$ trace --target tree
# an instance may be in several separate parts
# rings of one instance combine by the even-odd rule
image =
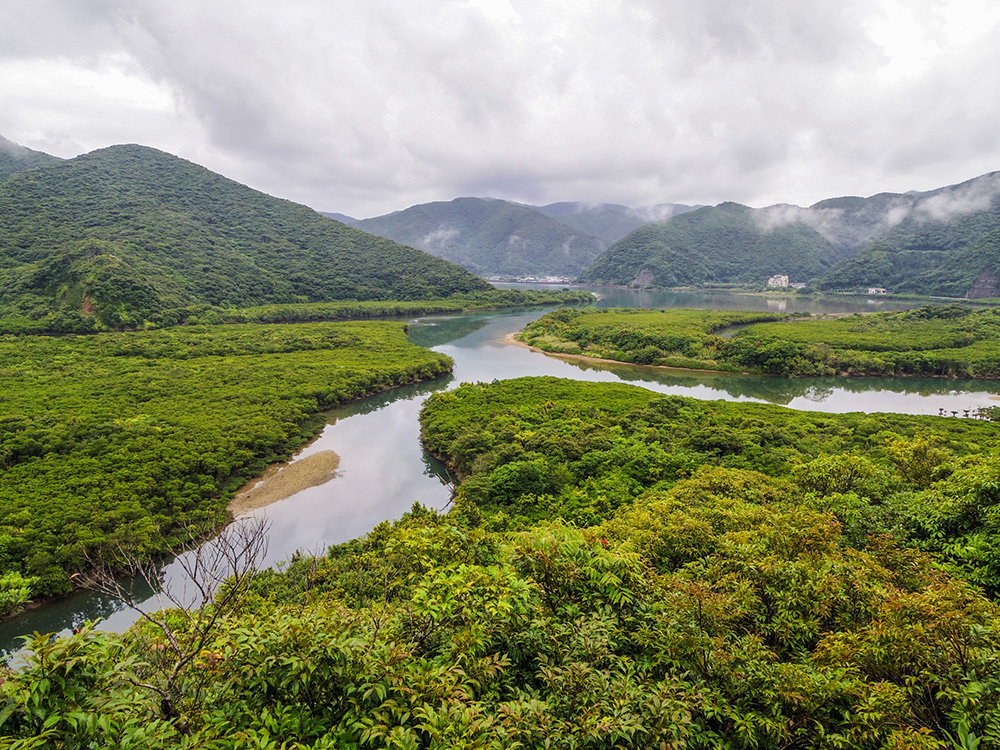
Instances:
[[[267,550],[267,521],[261,518],[240,519],[229,525],[216,537],[176,556],[184,578],[182,586],[163,586],[161,592],[170,608],[149,612],[135,592],[145,586],[161,590],[161,568],[123,547],[117,547],[94,562],[85,587],[116,597],[139,614],[140,621],[134,629],[135,636],[144,640],[149,661],[137,666],[129,680],[133,685],[154,692],[159,698],[162,718],[175,720],[184,729],[184,698],[195,698],[203,686],[190,668],[202,654],[222,622],[239,607]]]

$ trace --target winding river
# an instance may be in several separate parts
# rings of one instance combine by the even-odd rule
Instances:
[[[315,552],[362,535],[383,520],[397,518],[417,502],[434,509],[445,510],[451,498],[450,478],[445,467],[422,450],[419,439],[418,413],[427,394],[463,383],[535,375],[548,375],[592,381],[629,382],[658,392],[712,399],[771,402],[798,409],[832,412],[889,412],[935,414],[1000,404],[1000,381],[870,378],[847,379],[829,378],[793,379],[673,370],[562,359],[504,343],[504,339],[544,313],[541,309],[424,318],[410,322],[410,340],[449,355],[456,361],[453,376],[398,389],[332,410],[321,436],[294,456],[293,463],[322,452],[333,452],[341,459],[334,478],[305,488],[276,503],[248,511],[246,515],[266,517],[270,527],[266,565],[279,565],[297,551]],[[594,288],[601,298],[596,304],[603,307],[747,309],[788,312],[845,313],[902,309],[919,304],[901,301],[686,292],[646,292]],[[121,632],[133,623],[136,615],[116,600],[91,592],[82,592],[0,623],[0,652],[11,653],[20,646],[20,636],[37,631],[65,633],[87,621],[101,620],[103,628]],[[179,586],[179,565],[175,562],[163,569],[162,584]],[[149,607],[156,608],[156,594],[147,589]]]

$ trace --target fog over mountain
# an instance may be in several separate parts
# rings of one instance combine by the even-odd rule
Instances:
[[[787,275],[792,283],[813,283],[825,290],[864,290],[875,286],[893,291],[950,296],[999,296],[994,286],[1000,272],[1000,173],[992,172],[961,183],[932,190],[825,199],[807,208],[784,204],[755,209],[732,202],[699,209],[661,223],[642,227],[613,245],[580,277],[583,281],[639,286],[665,286],[719,284],[763,284],[771,275]]]
[[[400,207],[483,194],[538,207],[568,199],[633,206],[672,202],[711,206],[727,200],[758,207],[782,203],[809,205],[827,196],[925,190],[960,181],[1000,163],[1000,88],[987,84],[1000,79],[1000,5],[982,0],[847,0],[836,2],[630,0],[569,6],[552,0],[415,0],[405,3],[296,3],[121,0],[81,3],[36,0],[5,5],[0,32],[0,133],[30,148],[66,158],[115,143],[139,142],[182,156],[270,194],[359,217],[381,216]]]

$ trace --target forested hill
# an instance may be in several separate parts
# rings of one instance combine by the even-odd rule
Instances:
[[[610,247],[581,277],[581,281],[641,286],[668,286],[725,283],[763,284],[773,274],[789,275],[791,282],[816,282],[821,289],[864,290],[870,287],[884,287],[892,291],[951,296],[999,296],[1000,262],[1000,173],[990,173],[963,183],[931,191],[827,199],[806,208],[781,204],[758,210],[730,202],[676,216],[663,223],[642,227]]]
[[[855,257],[840,266],[821,280],[819,286],[824,289],[859,289],[867,287],[884,287],[894,292],[977,298],[1000,297],[1000,172],[994,172],[960,184],[925,193],[892,196],[887,213],[892,227]]]
[[[615,204],[576,202],[561,202],[540,206],[529,206],[536,210],[562,223],[599,238],[610,244],[622,238],[639,227],[693,210],[699,206],[668,203],[638,208]]]
[[[666,222],[642,227],[613,245],[579,277],[583,282],[662,287],[731,283],[761,284],[773,274],[787,274],[792,281],[805,281],[823,274],[850,255],[847,250],[834,244],[812,227],[798,222],[765,223],[759,211],[736,203],[724,203],[675,216]]]
[[[115,146],[18,174],[0,184],[0,314],[38,319],[55,314],[71,322],[82,315],[95,317],[108,326],[136,323],[194,303],[236,307],[262,304],[357,299],[417,299],[488,290],[489,285],[459,267],[412,248],[358,231],[301,205],[268,196],[173,155],[138,145]]]
[[[57,157],[21,146],[0,135],[0,181],[7,179],[11,175],[39,166],[60,161]]]
[[[575,276],[592,262],[608,246],[605,241],[567,225],[530,207],[499,200],[466,197],[447,202],[437,202],[418,205],[383,216],[355,221],[353,227],[420,248],[434,255],[454,262],[480,275],[550,275]]]

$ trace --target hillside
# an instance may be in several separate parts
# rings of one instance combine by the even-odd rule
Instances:
[[[407,244],[456,263],[480,275],[549,275],[574,276],[588,266],[606,247],[605,242],[529,207],[498,200],[475,198],[459,198],[452,201],[423,204],[383,216],[352,222],[353,227]]]
[[[58,158],[45,153],[29,149],[0,136],[0,182],[12,175],[36,167],[61,161]]]
[[[530,206],[538,211],[580,231],[599,238],[610,244],[622,238],[639,227],[693,210],[698,207],[676,204],[663,204],[642,208],[633,208],[616,204],[596,204],[581,202],[560,202],[541,206]]]
[[[957,185],[920,193],[882,193],[865,198],[853,196],[826,199],[806,208],[785,204],[756,209],[729,202],[676,216],[662,223],[641,227],[614,244],[581,275],[580,281],[638,286],[671,286],[715,284],[762,284],[773,274],[787,274],[792,282],[815,282],[820,289],[859,291],[881,286],[892,291],[945,296],[1000,297],[997,283],[1000,273],[1000,173],[990,173]]]
[[[761,284],[773,274],[787,274],[793,282],[805,281],[822,274],[849,255],[847,249],[834,244],[812,227],[800,222],[765,222],[761,212],[736,203],[724,203],[714,207],[706,207],[674,217],[666,222],[642,227],[613,245],[579,277],[582,282],[650,287],[695,286],[717,283]]]
[[[1000,276],[1000,172],[994,172],[960,184],[925,193],[893,197],[890,209],[894,223],[888,231],[860,253],[825,276],[818,285],[823,289],[859,289],[867,287],[884,287],[894,292],[977,298],[1000,296],[996,281]]]
[[[134,324],[178,307],[195,304],[235,307],[274,303],[382,299],[412,300],[491,289],[486,283],[454,265],[324,217],[305,206],[268,196],[175,156],[139,145],[115,146],[16,175],[0,185],[0,314],[38,319],[55,314],[67,328],[82,315],[96,317],[105,327]]]

